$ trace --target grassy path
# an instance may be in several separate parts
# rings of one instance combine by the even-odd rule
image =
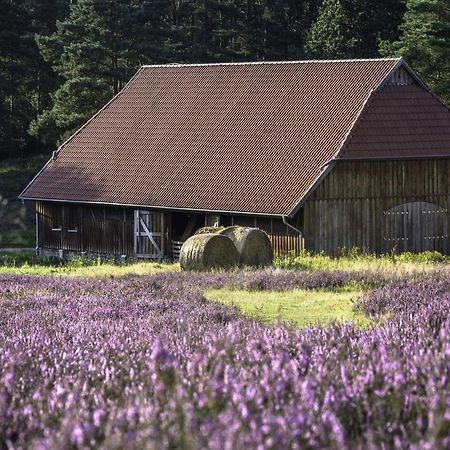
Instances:
[[[273,324],[279,322],[290,322],[297,327],[303,327],[316,324],[325,325],[333,321],[345,322],[352,321],[362,326],[369,325],[369,320],[353,310],[354,301],[363,293],[359,291],[347,292],[337,292],[321,290],[301,290],[297,289],[283,292],[233,290],[226,288],[206,291],[205,297],[209,300],[235,306],[244,314],[254,318],[266,324]]]

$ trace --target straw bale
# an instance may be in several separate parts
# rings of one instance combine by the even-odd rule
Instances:
[[[241,265],[250,266],[267,266],[272,264],[273,260],[273,250],[271,242],[268,236],[263,230],[256,228],[236,226],[232,226],[223,229],[220,234],[229,238],[233,241],[239,254],[239,261]]]
[[[226,227],[220,227],[206,226],[198,229],[194,234],[195,235],[208,233],[212,233],[216,234],[223,230]]]
[[[179,261],[182,269],[187,270],[203,270],[211,268],[227,268],[238,265],[239,261],[239,255],[236,248],[231,239],[223,235],[210,233],[193,235],[184,242],[180,251]]]

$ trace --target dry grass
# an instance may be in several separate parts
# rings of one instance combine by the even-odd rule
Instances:
[[[23,263],[14,267],[8,266],[0,266],[0,274],[34,275],[45,276],[61,276],[91,278],[118,278],[128,276],[142,276],[151,275],[162,272],[173,271],[179,271],[180,267],[178,263],[173,264],[152,262],[142,262],[123,265],[118,265],[110,263],[86,264],[82,262],[74,261],[75,262],[62,265],[48,265]]]

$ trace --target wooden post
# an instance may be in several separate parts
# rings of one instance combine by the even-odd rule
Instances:
[[[139,234],[139,212],[138,210],[134,210],[134,235],[133,252],[135,256],[137,255]]]
[[[36,204],[35,209],[35,245],[36,243],[35,252],[36,256],[39,256],[39,224],[38,220],[39,220],[37,207],[38,209],[38,204]]]
[[[163,259],[165,255],[165,241],[166,237],[165,228],[165,213],[163,212],[160,213],[161,231],[161,259]]]

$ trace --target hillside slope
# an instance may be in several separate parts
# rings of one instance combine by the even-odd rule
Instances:
[[[34,221],[34,204],[30,203],[21,204],[17,197],[23,189],[40,169],[49,157],[46,155],[40,155],[27,158],[19,158],[0,160],[0,247],[27,247],[29,246],[34,247],[35,232]]]

